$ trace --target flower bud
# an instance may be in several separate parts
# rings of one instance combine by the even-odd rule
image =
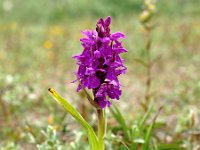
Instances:
[[[151,4],[147,5],[148,10],[152,13],[154,13],[156,10],[156,8],[154,4]]]
[[[141,15],[139,17],[141,23],[145,23],[149,21],[151,19],[152,13],[148,12],[150,11],[144,10],[146,11],[143,11]]]

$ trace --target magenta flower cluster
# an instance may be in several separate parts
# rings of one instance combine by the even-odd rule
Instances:
[[[108,16],[104,21],[101,17],[98,21],[96,26],[96,30],[86,30],[81,32],[87,37],[80,39],[82,45],[84,50],[83,50],[82,54],[72,57],[77,60],[79,67],[78,71],[76,72],[78,80],[82,83],[78,85],[77,91],[81,90],[82,87],[93,90],[94,97],[94,101],[97,102],[100,108],[104,108],[111,105],[109,99],[115,99],[119,100],[121,94],[120,85],[118,78],[119,75],[124,73],[127,69],[123,64],[123,60],[120,56],[121,53],[127,52],[127,50],[122,46],[122,42],[118,39],[125,38],[124,34],[120,32],[112,33],[111,35],[110,31],[111,17]]]

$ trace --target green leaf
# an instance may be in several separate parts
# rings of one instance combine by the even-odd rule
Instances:
[[[153,121],[151,125],[148,127],[147,132],[145,135],[145,142],[143,146],[142,145],[142,150],[148,150],[149,148],[150,138],[151,140],[151,135],[154,125],[155,122]]]
[[[113,115],[117,121],[121,126],[123,130],[125,135],[125,139],[130,140],[131,139],[130,136],[130,132],[129,127],[128,127],[124,118],[122,114],[118,108],[113,104],[114,110],[112,107],[110,110]]]
[[[143,146],[142,144],[142,150],[149,150],[149,146],[152,133],[152,131],[154,127],[156,120],[159,114],[163,107],[160,107],[157,113],[153,119],[153,120],[150,126],[148,127],[147,132],[145,135],[145,142]]]
[[[52,97],[69,113],[83,126],[87,133],[90,146],[90,149],[93,150],[99,150],[99,143],[96,135],[93,129],[85,120],[77,110],[66,100],[57,93],[54,89],[50,88],[49,87],[49,91]]]
[[[167,150],[171,149],[172,150],[187,150],[185,148],[181,147],[179,143],[174,143],[170,144],[162,144],[158,145],[158,149],[161,150]]]
[[[153,107],[151,106],[145,114],[143,118],[140,120],[139,125],[139,126],[141,129],[142,130],[145,125],[144,125],[146,121],[150,115],[150,114],[152,111]]]

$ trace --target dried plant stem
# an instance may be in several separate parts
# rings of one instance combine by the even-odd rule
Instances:
[[[80,108],[80,112],[84,119],[86,120],[90,119],[88,117],[87,108],[85,104],[85,101],[81,102],[80,102],[79,106]]]
[[[3,121],[8,121],[9,120],[10,112],[10,108],[9,110],[8,105],[7,107],[5,103],[1,98],[0,96],[0,104],[3,115],[5,118],[6,119]]]
[[[85,101],[80,101],[79,104],[80,112],[83,117],[85,120],[89,120],[89,117],[86,104]],[[85,92],[81,92],[80,94],[81,98],[85,98]]]
[[[146,81],[145,86],[146,84],[145,95],[145,104],[143,105],[145,112],[148,110],[150,101],[151,101],[151,93],[152,77],[152,65],[151,50],[152,41],[151,40],[151,28],[145,28],[147,32],[147,36],[146,51],[147,58],[146,67]]]

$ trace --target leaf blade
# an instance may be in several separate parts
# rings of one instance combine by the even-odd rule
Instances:
[[[97,137],[93,129],[85,120],[77,110],[66,100],[57,93],[54,89],[50,88],[49,87],[49,91],[51,95],[65,110],[73,116],[71,117],[73,117],[83,126],[87,133],[89,142],[90,144],[90,148],[93,150],[98,150],[98,145],[99,145]]]

